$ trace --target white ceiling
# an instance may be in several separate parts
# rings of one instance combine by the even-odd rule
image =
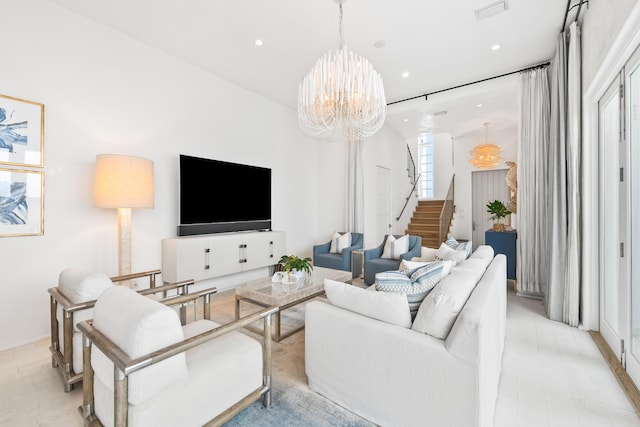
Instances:
[[[337,0],[190,0],[186,1],[148,0],[50,0],[58,4],[264,96],[295,109],[298,85],[320,56],[339,47]],[[477,22],[474,11],[492,4],[496,0],[348,0],[344,5],[344,40],[349,49],[366,57],[383,77],[387,102],[392,102],[500,75],[548,61],[552,57],[565,14],[566,2],[559,0],[508,0],[508,10]],[[431,96],[389,106],[386,123],[408,138],[427,132],[450,132],[454,137],[475,131],[484,131],[483,122],[492,123],[491,129],[515,126],[517,110],[516,77],[512,75]],[[495,52],[489,48],[496,42],[503,47]],[[431,117],[432,113],[445,110],[447,115]],[[258,48],[253,41],[259,38],[265,43]],[[385,42],[382,48],[373,46],[379,40]],[[400,76],[406,71],[411,74],[407,79]]]

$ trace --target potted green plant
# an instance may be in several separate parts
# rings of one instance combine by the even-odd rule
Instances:
[[[292,254],[293,255],[285,255],[281,257],[278,264],[282,267],[282,270],[290,283],[292,280],[292,275],[296,275],[300,278],[308,277],[311,272],[313,268],[312,259],[308,257],[302,258]]]
[[[498,200],[494,200],[486,205],[488,214],[489,213],[493,215],[489,219],[495,221],[493,227],[493,231],[504,231],[506,226],[502,223],[502,219],[508,215],[512,213],[505,205],[502,201]]]

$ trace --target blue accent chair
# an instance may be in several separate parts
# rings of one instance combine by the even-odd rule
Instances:
[[[409,239],[408,252],[401,255],[399,260],[382,258],[381,257],[388,235],[385,235],[382,244],[375,248],[364,250],[364,280],[365,284],[370,285],[375,282],[375,276],[378,272],[399,270],[401,260],[411,260],[412,257],[421,257],[422,238],[418,236],[409,235]],[[401,235],[394,235],[395,239],[403,236]]]
[[[351,271],[351,254],[353,250],[361,250],[363,247],[363,233],[351,233],[352,237],[351,247],[343,249],[342,253],[330,253],[331,242],[313,246],[313,265],[316,266],[340,270],[347,271]]]

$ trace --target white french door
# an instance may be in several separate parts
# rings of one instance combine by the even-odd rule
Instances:
[[[600,253],[601,265],[600,332],[618,358],[622,361],[623,353],[623,341],[626,334],[625,322],[628,316],[626,308],[626,290],[624,260],[622,256],[623,247],[624,223],[626,214],[622,204],[626,198],[620,180],[621,157],[623,140],[621,131],[623,117],[621,84],[622,75],[618,75],[599,101],[599,134],[601,153],[601,191],[600,216],[602,220],[600,226],[601,238]]]
[[[599,102],[599,125],[601,164],[600,213],[601,253],[602,271],[600,279],[600,332],[636,385],[640,383],[640,152],[640,51],[636,50]]]
[[[626,358],[626,368],[630,376],[636,384],[640,384],[640,169],[640,51],[637,49],[625,66],[626,129],[626,175],[625,179],[627,195],[627,231],[626,235],[627,247],[626,253],[628,281],[629,320],[628,337],[629,347]]]

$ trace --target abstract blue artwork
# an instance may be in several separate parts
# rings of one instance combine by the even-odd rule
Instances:
[[[0,185],[0,224],[26,224],[28,216],[28,205],[26,195],[26,182],[18,182],[10,183],[2,182]],[[7,194],[7,196],[3,196],[2,194]]]
[[[44,105],[37,103],[7,96],[0,94],[0,163],[37,167],[43,167],[44,121]]]
[[[40,171],[9,169],[0,169],[0,237],[35,235],[43,235],[43,204],[44,174]]]

